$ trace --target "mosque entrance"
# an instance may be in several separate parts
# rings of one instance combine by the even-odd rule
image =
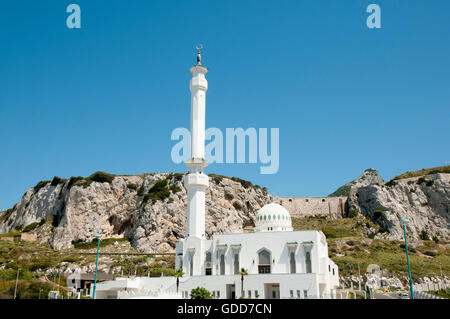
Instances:
[[[234,299],[236,298],[235,289],[235,285],[233,284],[228,284],[227,283],[226,288],[227,299]]]
[[[265,295],[265,299],[280,299],[280,285],[277,283],[266,283],[268,284],[264,284]]]

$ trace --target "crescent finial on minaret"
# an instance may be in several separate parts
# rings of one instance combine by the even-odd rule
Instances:
[[[197,56],[197,65],[201,65],[201,51],[203,48],[202,44],[198,45],[196,47],[197,53],[198,51]]]

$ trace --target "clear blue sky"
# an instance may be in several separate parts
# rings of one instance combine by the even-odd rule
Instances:
[[[240,177],[266,187],[275,195],[298,196],[325,196],[372,166],[387,180],[405,171],[448,164],[450,160],[450,1],[355,0],[351,1],[322,0],[314,1],[126,1],[72,0],[20,1],[2,0],[0,15],[0,209],[7,209],[20,199],[27,188],[53,177],[87,176],[98,170],[119,174],[136,174],[146,172],[186,171],[185,165],[171,163],[171,131],[177,127],[189,127],[189,69],[195,62],[195,44],[204,44],[203,62],[209,68],[206,127],[280,127],[280,169],[276,175],[259,175],[259,164],[217,164],[207,167],[208,172]],[[371,30],[366,27],[366,6],[375,2],[381,6],[382,30]],[[66,28],[66,6],[71,3],[80,4],[82,12],[82,28],[78,30]]]

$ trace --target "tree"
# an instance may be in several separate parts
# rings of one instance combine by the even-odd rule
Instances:
[[[192,300],[193,299],[212,299],[212,294],[208,290],[203,287],[198,287],[193,289],[192,288],[190,295]]]
[[[241,297],[245,296],[244,295],[244,290],[243,286],[244,280],[244,276],[248,275],[248,273],[247,269],[243,268],[241,268],[240,272],[239,272],[241,276]]]
[[[179,278],[183,276],[184,274],[182,269],[180,268],[175,271],[174,275],[176,278],[176,291],[178,294],[179,286]]]

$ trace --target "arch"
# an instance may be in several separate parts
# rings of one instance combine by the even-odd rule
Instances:
[[[306,273],[310,273],[312,272],[311,255],[311,254],[308,250],[305,255],[305,259]]]
[[[264,248],[262,248],[257,252],[258,254],[258,272],[261,273],[271,273],[271,253],[268,249]]]
[[[205,255],[205,275],[212,275],[212,256],[211,252],[207,251]]]
[[[234,274],[239,274],[239,254],[237,251],[235,254],[234,252],[233,260]]]
[[[294,252],[290,252],[290,273],[296,273],[296,267],[295,254]]]
[[[192,276],[193,276],[193,272],[194,256],[193,254],[190,254],[190,258],[189,271],[189,275]]]
[[[225,256],[226,255],[222,254],[220,256],[220,273],[221,275],[225,275]]]

